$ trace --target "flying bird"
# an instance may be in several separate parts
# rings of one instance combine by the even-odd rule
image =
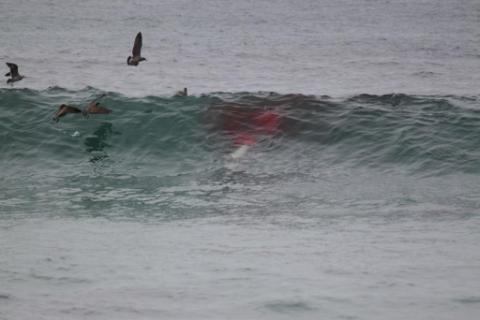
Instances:
[[[87,118],[91,114],[108,114],[112,112],[111,110],[100,105],[100,104],[97,100],[104,96],[102,96],[91,102],[82,110],[76,107],[71,106],[63,104],[58,109],[53,118],[54,121],[58,122],[60,118],[70,113],[80,113]]]
[[[10,77],[11,78],[7,80],[7,84],[11,83],[13,84],[14,82],[22,80],[25,77],[21,75],[20,75],[18,71],[18,67],[16,64],[7,62],[6,64],[9,68],[10,70],[11,71],[5,74],[6,77]]]
[[[127,61],[127,65],[129,65],[138,66],[139,62],[143,61],[147,61],[146,60],[145,58],[141,56],[142,40],[142,33],[140,32],[136,35],[135,39],[134,44],[132,51],[132,56],[128,56]]]

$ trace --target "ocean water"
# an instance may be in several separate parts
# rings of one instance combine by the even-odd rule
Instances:
[[[480,7],[477,1],[381,1],[229,1],[6,1],[0,2],[0,61],[17,63],[25,79],[12,85],[0,83],[0,319],[477,319],[480,312],[480,98]],[[95,99],[114,112],[108,115],[69,114],[56,122],[51,118],[62,103],[83,107]],[[145,62],[136,67],[126,66],[136,32],[143,32]],[[186,86],[191,94],[185,98],[173,94]]]

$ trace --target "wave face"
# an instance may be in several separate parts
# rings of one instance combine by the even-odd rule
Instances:
[[[266,193],[258,200],[267,204],[267,192],[279,184],[294,181],[315,184],[304,188],[317,188],[316,183],[339,182],[350,185],[358,173],[341,176],[346,172],[364,172],[364,176],[380,175],[410,176],[410,184],[423,179],[458,175],[477,176],[480,172],[480,117],[479,98],[475,96],[411,96],[402,94],[374,95],[363,94],[343,99],[332,98],[325,96],[285,95],[269,92],[215,93],[199,96],[130,98],[119,94],[88,88],[79,91],[52,88],[42,91],[23,89],[0,89],[0,159],[3,173],[1,182],[6,191],[1,198],[0,207],[8,211],[20,208],[22,212],[35,212],[40,207],[56,212],[75,209],[91,211],[115,208],[132,212],[132,208],[171,211],[204,208],[215,211],[223,205],[248,205],[256,202],[254,194]],[[69,114],[56,123],[51,120],[59,105],[65,103],[81,107],[102,94],[101,103],[114,111],[109,115],[95,115],[85,118],[77,114]],[[234,201],[224,195],[228,188],[240,188],[245,196]],[[230,154],[241,144],[248,144],[249,150],[239,159],[231,159]]]

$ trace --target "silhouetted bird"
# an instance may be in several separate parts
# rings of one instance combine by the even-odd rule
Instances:
[[[138,65],[141,60],[142,61],[146,61],[145,57],[141,57],[142,39],[142,34],[140,31],[136,36],[134,43],[134,45],[132,51],[132,56],[128,56],[127,61],[127,65],[139,66]]]
[[[10,70],[11,71],[5,74],[6,77],[10,77],[11,78],[7,80],[7,84],[22,80],[25,77],[21,75],[20,75],[18,71],[18,67],[16,64],[7,62],[6,64],[9,68]]]

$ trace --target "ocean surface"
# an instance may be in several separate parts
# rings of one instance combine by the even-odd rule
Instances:
[[[6,74],[6,62],[16,63],[25,79],[12,85],[0,84],[0,319],[463,319],[479,319],[480,303],[480,5],[477,0],[239,1],[226,0],[126,1],[45,1],[5,0],[0,3],[0,63]],[[113,111],[108,115],[71,114],[52,121],[60,104],[82,107],[95,100]],[[143,33],[142,55],[148,59],[137,67],[125,65],[138,31]],[[174,96],[186,86],[190,96]]]

